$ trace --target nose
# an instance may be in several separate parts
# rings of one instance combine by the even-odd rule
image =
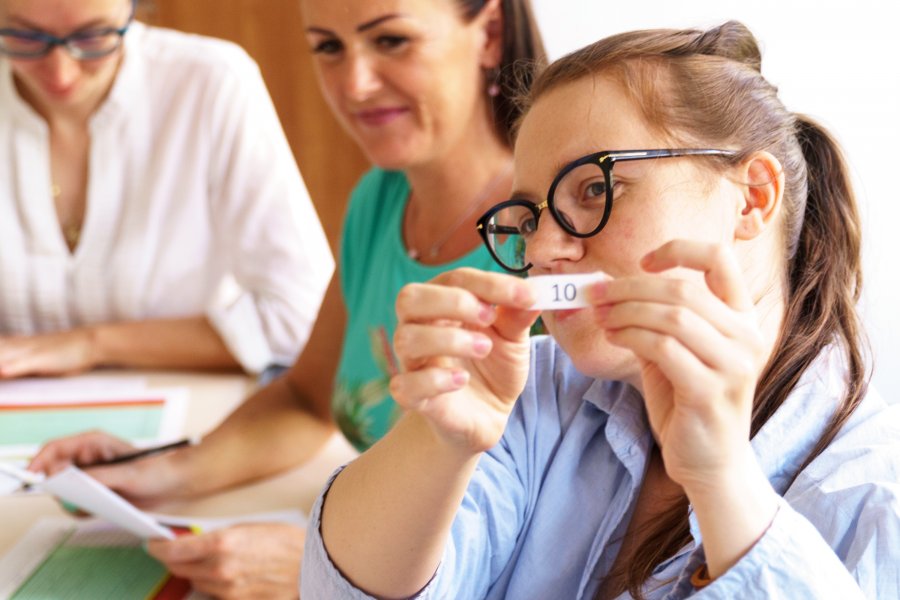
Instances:
[[[584,240],[570,235],[561,227],[553,217],[548,208],[544,208],[537,223],[537,228],[527,241],[524,258],[539,270],[552,273],[559,270],[561,266],[567,262],[576,262],[584,256]]]
[[[76,59],[72,58],[64,48],[57,46],[51,50],[49,54],[44,58],[44,71],[46,75],[46,82],[55,89],[60,89],[68,87],[78,78],[81,70],[81,65]]]
[[[347,54],[346,69],[343,77],[345,94],[354,101],[364,101],[380,88],[381,80],[377,70],[377,66],[373,58],[361,52]]]

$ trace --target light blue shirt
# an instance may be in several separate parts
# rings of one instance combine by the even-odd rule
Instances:
[[[566,355],[550,338],[535,339],[530,377],[499,444],[482,457],[453,525],[452,534],[436,575],[418,597],[464,599],[592,599],[603,575],[611,568],[635,505],[652,441],[641,398],[635,389],[618,382],[593,380],[578,373]],[[692,543],[660,566],[644,587],[648,599],[705,598],[900,598],[900,406],[889,406],[872,390],[833,442],[793,482],[789,482],[821,434],[843,394],[844,368],[838,350],[826,351],[808,369],[792,394],[752,441],[758,461],[782,499],[776,517],[765,534],[737,564],[701,591],[693,589],[689,576],[704,560],[699,528],[691,517]],[[320,534],[321,496],[311,514],[301,579],[303,600],[371,597],[351,585],[330,562]]]

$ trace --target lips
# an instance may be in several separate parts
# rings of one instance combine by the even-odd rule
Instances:
[[[370,127],[374,127],[383,126],[391,123],[410,111],[406,108],[377,108],[358,111],[355,114],[356,118],[363,124]]]
[[[51,96],[59,98],[63,98],[70,95],[75,89],[76,85],[74,83],[66,86],[45,85],[44,88],[47,94]]]
[[[562,310],[553,311],[552,318],[558,322],[562,322],[582,312],[585,309],[568,309]]]

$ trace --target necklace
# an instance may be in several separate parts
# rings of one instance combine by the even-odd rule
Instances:
[[[442,248],[465,221],[492,195],[496,188],[511,170],[512,165],[509,164],[494,176],[475,197],[468,207],[444,233],[423,252],[414,247],[412,236],[407,235],[407,255],[415,261],[422,257],[433,259],[437,256]],[[413,223],[415,203],[409,202],[409,222]],[[410,224],[410,234],[414,229]]]

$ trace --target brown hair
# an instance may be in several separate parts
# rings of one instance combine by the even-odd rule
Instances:
[[[521,89],[529,88],[536,72],[546,66],[547,59],[541,36],[537,26],[529,0],[501,0],[501,8],[503,19],[503,45],[499,67],[496,73],[486,75],[498,86],[499,94],[491,99],[493,118],[498,135],[508,145],[512,145],[512,132],[521,115],[522,109],[517,97]],[[476,17],[487,4],[487,0],[456,0],[465,19],[470,20]]]
[[[735,164],[760,149],[772,153],[782,163],[785,177],[784,218],[786,307],[779,339],[756,387],[750,435],[754,436],[783,403],[804,372],[825,347],[838,342],[843,349],[848,370],[845,396],[799,472],[828,445],[862,400],[868,381],[862,330],[855,308],[861,288],[861,227],[847,168],[836,141],[810,118],[788,112],[778,98],[776,88],[760,75],[761,56],[756,40],[746,27],[734,21],[709,30],[654,30],[631,32],[609,37],[560,59],[538,76],[524,104],[529,105],[553,88],[600,73],[618,78],[639,107],[648,124],[677,142],[738,149],[736,157],[725,159]],[[608,574],[601,589],[614,597],[625,590],[642,599],[642,587],[658,565],[690,542],[687,498],[683,495],[639,532],[629,554],[618,561],[622,571]]]

